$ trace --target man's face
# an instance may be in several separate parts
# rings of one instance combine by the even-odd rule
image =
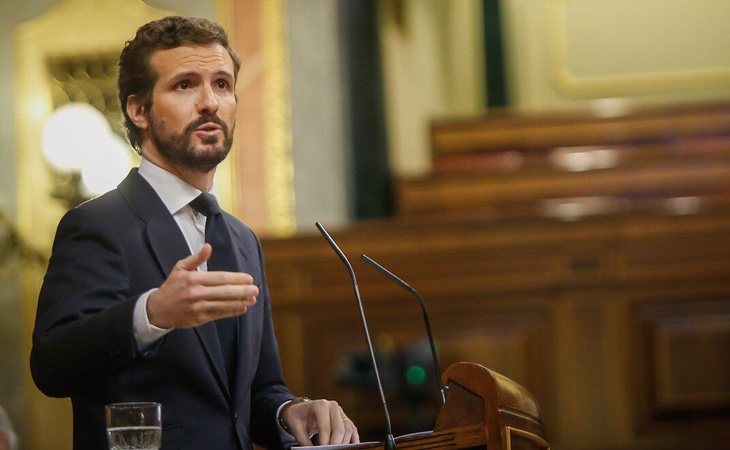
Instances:
[[[237,105],[234,90],[234,64],[229,54],[222,45],[215,43],[206,45],[193,45],[161,50],[154,53],[150,62],[158,77],[152,93],[152,105],[149,111],[150,137],[155,148],[168,162],[176,166],[201,172],[208,172],[216,167],[227,155],[231,148]]]

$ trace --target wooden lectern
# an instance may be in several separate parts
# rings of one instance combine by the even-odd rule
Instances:
[[[414,450],[439,449],[538,450],[546,450],[550,448],[546,440],[537,402],[527,390],[510,379],[479,364],[460,362],[449,367],[442,376],[442,380],[447,389],[445,402],[437,418],[433,431],[396,438],[396,448]],[[370,444],[356,447],[382,449],[383,444]]]

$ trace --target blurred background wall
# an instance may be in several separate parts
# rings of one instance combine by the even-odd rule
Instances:
[[[234,155],[220,173],[217,185],[225,204],[264,236],[277,237],[312,234],[315,219],[342,231],[363,221],[386,219],[394,214],[394,182],[428,176],[432,170],[430,125],[434,120],[481,116],[505,108],[517,112],[576,111],[612,117],[640,106],[674,106],[730,100],[730,32],[722,20],[730,15],[730,3],[720,0],[444,0],[150,0],[144,3],[132,0],[2,0],[0,22],[0,211],[9,221],[0,231],[5,242],[15,229],[23,244],[5,245],[0,274],[0,404],[8,410],[26,449],[67,449],[70,442],[70,420],[67,401],[47,400],[34,389],[28,373],[28,357],[37,290],[45,267],[32,254],[48,255],[56,223],[68,205],[50,195],[56,179],[43,156],[40,135],[45,120],[58,105],[48,61],[93,53],[115,55],[140,23],[169,12],[215,18],[229,29],[245,64],[237,83],[241,98]]]

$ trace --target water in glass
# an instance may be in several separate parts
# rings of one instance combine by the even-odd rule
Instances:
[[[128,427],[114,427],[108,429],[108,435],[110,450],[158,450],[161,445],[161,427],[151,426],[130,426]]]
[[[153,402],[136,402],[132,403],[114,403],[106,406],[106,417],[108,441],[110,450],[159,450],[161,445],[161,404]]]

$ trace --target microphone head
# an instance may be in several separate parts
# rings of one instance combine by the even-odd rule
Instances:
[[[315,225],[336,254],[345,264],[349,268],[351,268],[351,265],[348,259],[344,253],[339,247],[321,223],[317,221]]]

